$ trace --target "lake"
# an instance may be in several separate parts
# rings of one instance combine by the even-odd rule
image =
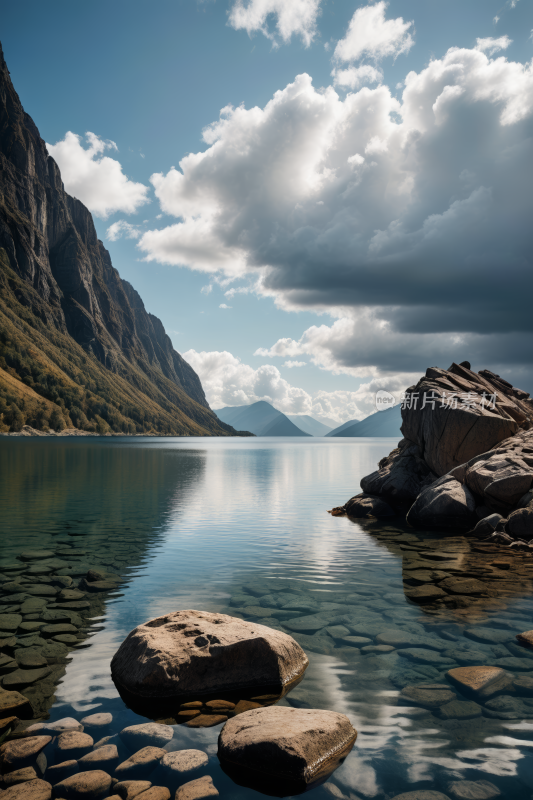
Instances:
[[[311,663],[302,682],[280,702],[294,707],[331,709],[348,715],[359,735],[351,754],[325,784],[309,791],[309,797],[389,800],[402,792],[431,789],[452,797],[493,797],[495,790],[479,784],[480,795],[461,794],[461,781],[489,781],[505,798],[528,799],[533,796],[533,692],[521,691],[513,684],[497,697],[477,702],[460,694],[447,704],[427,708],[399,692],[422,683],[452,688],[445,675],[450,668],[475,664],[505,667],[513,678],[533,676],[533,653],[518,647],[513,636],[533,627],[532,568],[525,556],[460,536],[414,531],[400,521],[353,521],[326,513],[359,492],[359,483],[396,444],[394,439],[260,439],[141,438],[5,439],[0,440],[0,473],[2,613],[18,613],[27,599],[3,588],[15,579],[39,581],[53,572],[77,580],[92,568],[124,577],[117,590],[90,598],[90,625],[63,646],[69,657],[52,659],[52,675],[23,691],[52,721],[109,710],[114,720],[105,735],[114,735],[128,725],[146,721],[123,703],[110,677],[109,661],[129,631],[139,623],[174,610],[191,608],[228,613],[291,633],[305,650]],[[208,771],[223,800],[262,797],[258,792],[237,785],[221,771],[216,755],[219,727],[196,729],[175,725],[175,746],[205,750],[209,757]],[[454,600],[453,592],[438,603],[419,605],[404,594],[424,582],[420,571],[430,569],[483,582],[487,590]],[[20,561],[21,552],[49,550],[45,559]],[[285,598],[301,597],[301,610],[287,614]],[[76,600],[66,604],[75,614],[87,614],[87,602]],[[26,626],[21,645],[32,648],[30,624]],[[303,620],[311,614],[323,616],[318,627]],[[40,613],[30,610],[23,619],[38,622]],[[384,644],[388,631],[395,646]]]

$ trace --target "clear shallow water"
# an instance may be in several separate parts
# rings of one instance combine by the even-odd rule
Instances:
[[[114,716],[113,733],[142,720],[123,704],[110,678],[109,660],[129,631],[142,621],[184,607],[229,613],[286,630],[298,640],[309,656],[310,666],[301,684],[280,702],[286,705],[331,709],[347,714],[360,734],[352,752],[326,785],[312,790],[313,797],[388,798],[413,789],[433,789],[447,793],[449,781],[485,779],[496,785],[505,797],[523,799],[533,796],[533,702],[513,696],[482,706],[471,719],[448,718],[410,704],[398,697],[402,686],[444,681],[447,669],[467,664],[473,650],[480,664],[497,665],[504,658],[520,659],[505,664],[514,675],[533,675],[533,659],[524,651],[513,651],[514,634],[533,627],[529,564],[516,557],[509,572],[491,566],[498,552],[483,553],[473,540],[416,533],[399,524],[358,523],[326,514],[358,491],[360,477],[374,470],[379,459],[395,446],[396,440],[262,439],[142,439],[118,440],[3,440],[0,444],[1,571],[24,550],[39,547],[55,551],[69,545],[87,552],[78,559],[77,575],[92,566],[105,567],[130,579],[102,605],[93,634],[73,651],[49,712],[51,720],[109,710]],[[413,589],[412,568],[421,561],[454,575],[474,576],[487,584],[487,596],[424,609],[405,598],[404,587]],[[176,741],[184,747],[204,748],[210,757],[209,771],[223,798],[260,797],[254,791],[236,786],[221,771],[215,755],[219,728],[197,730],[176,726]],[[385,653],[361,651],[380,632],[391,628],[426,638],[426,643]],[[288,618],[282,607],[296,593],[305,603]],[[300,619],[318,613],[326,615],[318,629]],[[345,638],[356,635],[369,640],[356,646]]]

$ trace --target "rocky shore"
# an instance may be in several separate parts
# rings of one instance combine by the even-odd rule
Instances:
[[[334,516],[348,515],[353,518],[383,518],[402,515],[413,528],[470,533],[478,538],[533,553],[533,490],[533,401],[529,395],[488,370],[472,371],[467,361],[445,370],[431,367],[416,385],[407,390],[402,406],[402,439],[395,450],[379,462],[378,470],[360,480],[363,492],[353,497],[344,506],[331,509]]]

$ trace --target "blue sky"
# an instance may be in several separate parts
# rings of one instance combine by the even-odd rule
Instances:
[[[69,190],[93,209],[97,230],[121,275],[136,286],[148,310],[161,318],[174,343],[200,373],[213,407],[270,399],[284,411],[328,416],[340,420],[370,414],[376,387],[400,393],[427,365],[471,358],[474,368],[494,367],[531,390],[529,311],[498,290],[498,274],[515,270],[514,281],[529,280],[531,235],[525,225],[530,213],[531,81],[527,66],[533,55],[533,8],[529,0],[392,0],[387,4],[324,0],[294,0],[292,19],[280,18],[280,0],[219,0],[127,1],[81,3],[32,1],[3,9],[2,44],[15,87],[46,142],[60,148],[54,151]],[[355,179],[334,159],[365,128],[367,149],[352,153],[349,170],[371,171]],[[510,207],[505,198],[514,185],[518,199],[494,245],[490,216]],[[80,153],[90,142],[64,139],[68,131],[82,137],[90,130],[98,139],[85,174]],[[208,142],[201,136],[225,107],[263,110],[260,116],[229,111]],[[210,152],[213,156],[185,166],[185,181],[174,177],[184,156]],[[117,164],[90,171],[103,157],[117,161],[130,183],[117,178]],[[433,116],[433,130],[412,105],[415,95]],[[402,100],[407,74],[418,75],[409,103]],[[454,301],[454,287],[466,276],[467,301]],[[388,128],[385,119],[403,123],[402,143],[394,143],[400,131]],[[419,150],[406,160],[408,132]],[[137,238],[128,238],[114,225],[124,221]],[[313,82],[287,89],[304,72]],[[156,172],[162,175],[157,198],[150,178]],[[405,199],[389,204],[393,184]],[[497,174],[493,165],[506,157],[509,163]],[[176,240],[170,227],[186,221]],[[476,254],[486,252],[488,261],[476,266]],[[444,58],[451,47],[462,49],[457,57]],[[426,235],[437,217],[442,230]],[[479,268],[487,287],[478,294]],[[282,24],[294,26],[292,34],[283,36]],[[163,236],[141,238],[146,231],[159,231]],[[348,110],[348,94],[361,96]],[[109,193],[113,177],[119,182],[112,198]],[[436,236],[443,236],[443,246],[431,245]],[[503,58],[502,69],[489,66]],[[380,248],[380,260],[368,258]],[[457,169],[453,186],[447,176]],[[262,19],[261,8],[273,11]]]

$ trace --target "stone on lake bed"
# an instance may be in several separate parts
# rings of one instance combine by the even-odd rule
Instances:
[[[533,648],[533,631],[528,631],[517,634],[515,637],[521,645],[527,648]]]
[[[213,727],[226,721],[228,717],[222,714],[201,714],[190,718],[186,725],[191,728],[198,728]]]
[[[443,667],[451,663],[449,659],[432,650],[421,647],[417,648],[405,648],[398,650],[398,654],[400,657],[407,658],[417,663]]]
[[[175,796],[175,800],[204,800],[204,798],[219,796],[219,793],[215,787],[210,776],[205,776],[192,781],[191,781],[178,788]]]
[[[115,769],[115,777],[120,780],[131,779],[145,779],[157,767],[160,761],[167,752],[161,748],[148,746],[141,749],[123,762]]]
[[[51,667],[43,667],[45,668],[31,669],[18,669],[10,673],[2,679],[2,686],[6,689],[14,689],[28,687],[45,678],[52,672]]]
[[[416,790],[396,795],[390,799],[393,800],[450,800],[449,796],[438,791],[430,790]]]
[[[480,628],[471,628],[464,631],[465,636],[477,642],[488,644],[502,644],[512,640],[512,635],[510,632],[488,628],[478,627]]]
[[[54,784],[58,783],[68,777],[79,772],[78,760],[71,759],[56,765],[50,766],[47,768],[46,775],[49,780]]]
[[[84,754],[93,746],[94,742],[93,738],[87,734],[77,731],[67,731],[60,734],[57,743],[58,756],[63,758],[63,760],[78,758]]]
[[[398,700],[400,704],[404,701],[428,709],[435,709],[446,705],[456,700],[456,694],[450,690],[449,686],[445,684],[422,684],[424,685],[406,686],[401,690]]]
[[[103,797],[110,790],[112,783],[112,777],[103,770],[90,770],[75,774],[54,785],[54,797],[63,800],[79,800],[82,798],[90,799]]]
[[[100,712],[85,717],[81,719],[81,724],[87,727],[94,728],[106,727],[112,723],[113,717],[111,713]]]
[[[395,651],[394,647],[387,645],[369,645],[361,647],[361,652],[365,654],[382,654],[389,653]]]
[[[57,623],[55,624],[48,624],[41,628],[41,635],[45,637],[54,637],[61,634],[77,633],[77,628],[73,625],[69,623]]]
[[[83,725],[75,719],[71,717],[67,717],[50,723],[44,722],[36,723],[25,730],[28,732],[41,731],[46,733],[50,732],[58,734],[68,731],[83,731]]]
[[[343,637],[341,641],[346,644],[350,646],[357,647],[361,647],[361,646],[370,644],[372,641],[372,639],[365,637],[359,636],[353,635],[355,636],[347,636]]]
[[[1,795],[3,800],[49,800],[52,796],[52,785],[46,781],[40,779],[37,779],[18,784],[9,788]]]
[[[54,556],[54,552],[49,550],[28,550],[20,554],[19,558],[23,561],[41,560],[42,559],[52,558]]]
[[[512,682],[512,677],[502,668],[490,666],[473,666],[469,667],[461,667],[452,669],[447,672],[447,676],[452,683],[461,691],[479,698],[488,698],[510,686]]]
[[[14,614],[0,613],[0,630],[8,632],[16,631],[19,626],[22,622],[22,616],[18,614]]]
[[[189,774],[195,772],[208,764],[208,757],[206,753],[200,750],[190,749],[171,752],[166,754],[161,761],[161,767],[181,777],[185,777]]]
[[[513,686],[518,695],[529,697],[533,697],[533,677],[526,676],[522,676],[517,678],[513,682]]]
[[[0,690],[0,718],[5,718],[14,715],[22,719],[31,719],[33,716],[33,711],[29,699],[16,691],[4,691]]]
[[[98,767],[107,771],[111,772],[114,767],[119,761],[119,755],[116,745],[108,744],[100,747],[87,753],[79,759],[79,765],[81,770],[93,769]]]
[[[488,781],[482,780],[477,781],[455,781],[448,784],[447,791],[453,800],[491,800],[501,795],[500,790],[493,784]]]
[[[25,766],[31,761],[35,759],[39,754],[52,740],[52,736],[31,736],[25,738],[7,742],[0,747],[0,767],[6,772]]]
[[[472,719],[482,715],[482,707],[473,701],[465,701],[455,700],[440,707],[438,713],[441,719]]]
[[[273,686],[285,689],[300,679],[309,663],[303,650],[292,637],[285,633],[253,622],[247,622],[227,615],[193,610],[176,611],[136,627],[122,644],[111,662],[112,677],[118,685],[134,696],[142,698],[176,698],[251,688]]]
[[[357,733],[345,715],[331,711],[301,709],[279,706],[271,706],[253,710],[230,719],[223,728],[218,741],[218,756],[224,771],[238,783],[250,787],[283,784],[284,794],[291,794],[301,791],[331,774],[352,749]]]
[[[173,729],[167,724],[153,723],[144,723],[127,727],[122,730],[119,735],[124,743],[132,752],[147,746],[164,747],[173,737]]]
[[[446,592],[433,584],[424,584],[419,586],[411,588],[405,590],[405,596],[414,602],[421,603],[429,603],[439,598],[446,596]]]
[[[35,770],[31,765],[26,767],[12,771],[0,778],[0,783],[2,783],[4,788],[8,788],[12,786],[39,778]]]
[[[123,800],[132,800],[142,793],[150,789],[152,785],[150,781],[125,780],[113,785],[113,791]]]

